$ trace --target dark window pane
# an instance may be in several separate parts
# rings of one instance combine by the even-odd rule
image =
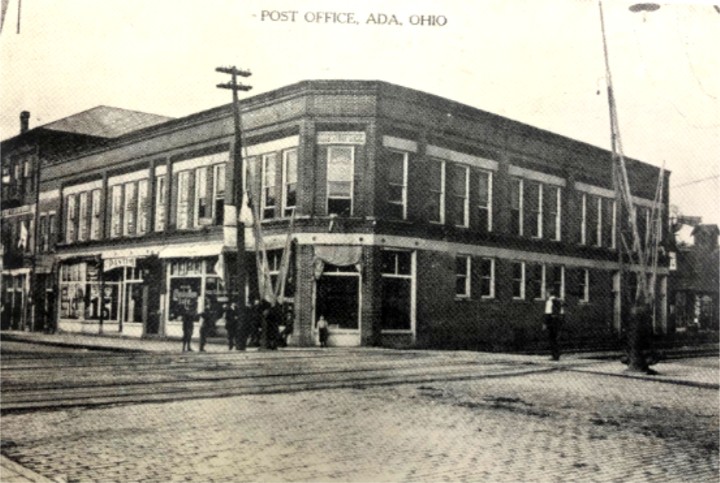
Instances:
[[[602,242],[603,246],[610,247],[613,245],[613,236],[612,238],[613,230],[613,210],[614,200],[610,198],[604,198],[603,201],[603,209],[602,232]]]
[[[384,210],[381,217],[391,220],[403,220],[403,208],[402,204],[391,203],[389,202],[384,205]]]
[[[552,186],[545,185],[543,188],[543,237],[549,239],[556,239],[558,206],[558,196],[559,188]]]
[[[358,300],[359,292],[358,283],[359,277],[355,276],[323,276],[317,282],[317,316],[324,316],[330,325],[336,325],[342,329],[358,329]]]
[[[335,214],[341,216],[346,216],[350,215],[351,199],[328,199],[328,214]]]
[[[527,276],[528,280],[527,289],[527,294],[528,298],[533,299],[537,299],[542,297],[542,265],[532,264],[534,265],[528,265],[527,270]]]
[[[410,303],[411,281],[408,279],[396,278],[383,278],[382,287],[382,305],[381,314],[382,328],[388,330],[411,330],[410,307]]]
[[[396,262],[397,252],[389,251],[381,251],[381,272],[388,274],[394,274],[396,270]]]
[[[489,215],[488,210],[480,208],[478,212],[478,227],[479,231],[484,232],[488,232]]]
[[[465,226],[465,199],[454,196],[450,196],[447,201],[447,223],[452,225]]]
[[[395,184],[404,184],[404,153],[394,152],[389,153],[387,165],[388,172],[387,173],[387,182]]]
[[[398,261],[398,274],[409,275],[411,274],[411,264],[412,256],[411,252],[396,252]]]
[[[541,208],[539,204],[540,189],[540,185],[537,183],[526,181],[524,183],[524,198],[523,202],[524,208],[524,235],[527,236],[537,237],[539,235],[538,230],[538,222]]]
[[[489,173],[479,172],[478,174],[479,178],[478,193],[479,205],[482,207],[488,207],[490,198],[490,177]]]

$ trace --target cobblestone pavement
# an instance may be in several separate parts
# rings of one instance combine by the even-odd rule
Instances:
[[[400,384],[393,386],[337,389],[144,404],[6,415],[2,421],[3,454],[45,477],[70,481],[558,481],[718,481],[718,390],[563,370],[546,373],[465,381]]]

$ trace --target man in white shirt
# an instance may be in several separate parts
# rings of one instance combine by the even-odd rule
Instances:
[[[551,358],[555,361],[559,360],[560,356],[560,350],[558,340],[558,335],[562,320],[564,309],[564,302],[558,296],[555,290],[550,290],[549,295],[545,303],[544,316],[544,326],[548,333],[548,338],[551,351]]]

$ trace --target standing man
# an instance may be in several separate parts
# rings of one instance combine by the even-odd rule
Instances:
[[[192,352],[191,344],[191,340],[194,328],[195,317],[195,313],[194,306],[191,304],[184,309],[182,317],[183,329],[183,352],[187,351]]]
[[[226,304],[225,309],[225,320],[228,342],[229,350],[231,350],[235,347],[236,341],[238,337],[238,322],[237,305],[234,301],[229,307]]]
[[[547,330],[549,343],[551,351],[551,359],[557,362],[560,358],[560,351],[558,339],[559,331],[562,324],[563,313],[564,311],[563,307],[564,303],[558,296],[555,290],[551,289],[545,304],[544,317],[544,328]]]
[[[199,350],[204,353],[207,339],[212,333],[215,320],[214,312],[209,300],[205,300],[205,309],[200,315],[201,322],[200,331],[200,346]]]

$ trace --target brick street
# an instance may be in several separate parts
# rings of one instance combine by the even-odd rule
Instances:
[[[36,473],[55,480],[72,481],[611,481],[718,481],[718,389],[688,386],[582,372],[569,365],[551,371],[463,380],[401,383],[224,397],[24,413],[5,414],[2,419],[3,454]],[[705,358],[688,362],[717,371],[717,359]],[[260,353],[247,356],[262,359]]]

